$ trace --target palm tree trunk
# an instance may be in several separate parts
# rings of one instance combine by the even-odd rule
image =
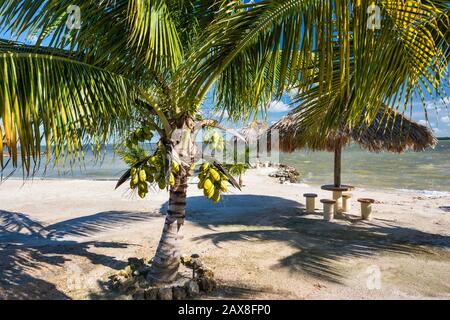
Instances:
[[[175,187],[170,189],[170,195],[169,206],[161,238],[155,255],[153,259],[152,266],[147,279],[154,284],[173,282],[177,276],[180,263],[180,248],[183,237],[182,229],[184,222],[185,216],[187,185],[187,175],[183,175],[182,177],[177,177]]]

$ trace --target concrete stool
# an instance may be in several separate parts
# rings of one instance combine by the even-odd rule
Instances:
[[[372,205],[375,201],[374,199],[362,198],[358,199],[359,200],[357,201],[361,203],[361,215],[363,220],[371,220],[372,209]]]
[[[306,198],[306,213],[310,214],[314,214],[315,212],[315,197],[316,199],[318,195],[313,193],[306,193],[302,195]]]
[[[324,220],[328,221],[332,221],[334,218],[335,208],[336,200],[325,199],[321,199],[323,200],[320,200],[323,205],[323,209],[324,213],[323,212],[324,217]]]
[[[349,213],[351,210],[351,202],[352,194],[343,194],[342,197],[342,212],[347,213]]]

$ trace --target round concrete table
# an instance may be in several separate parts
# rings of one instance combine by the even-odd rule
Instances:
[[[335,206],[335,212],[337,213],[341,213],[343,212],[342,203],[342,196],[343,192],[346,192],[354,190],[355,188],[354,186],[344,185],[337,186],[333,185],[325,185],[321,187],[321,189],[327,191],[331,191],[333,194],[333,200],[335,200],[336,201]]]

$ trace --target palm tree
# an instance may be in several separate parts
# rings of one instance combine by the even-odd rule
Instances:
[[[121,0],[103,2],[91,1],[24,1],[0,1],[0,33],[11,33],[22,39],[34,38],[35,45],[28,45],[20,41],[0,40],[0,117],[1,121],[0,131],[9,159],[16,168],[20,163],[25,175],[33,174],[39,166],[43,150],[47,165],[53,157],[57,164],[69,160],[71,164],[83,158],[84,146],[90,145],[96,155],[112,139],[123,143],[119,150],[131,167],[119,181],[118,186],[130,178],[130,185],[142,198],[147,195],[150,184],[163,189],[170,188],[170,197],[166,220],[160,243],[153,261],[150,279],[156,283],[172,281],[176,277],[180,260],[179,247],[185,215],[187,182],[196,160],[197,148],[194,140],[203,127],[220,127],[217,121],[203,118],[200,112],[202,101],[196,93],[188,91],[184,84],[190,70],[187,66],[197,45],[197,39],[219,10],[221,1],[177,0],[157,0],[153,1]],[[237,187],[237,183],[221,164],[212,160],[202,166],[202,187],[206,196],[216,202],[220,200],[220,193],[226,191],[228,182]],[[73,29],[66,9],[78,6],[82,21],[80,30]],[[158,149],[150,156],[143,150],[141,142],[150,141],[155,134],[159,137]],[[6,164],[1,143],[0,148],[2,169]]]
[[[69,158],[71,163],[83,157],[83,146],[91,145],[95,151],[112,138],[125,141],[128,150],[122,154],[130,160],[130,168],[120,180],[119,185],[131,177],[130,186],[145,196],[151,183],[163,188],[170,186],[170,202],[162,237],[152,264],[151,281],[166,282],[175,279],[179,264],[179,247],[185,215],[187,179],[191,173],[196,153],[195,136],[203,126],[218,126],[217,122],[199,117],[202,102],[207,93],[214,89],[218,108],[226,110],[231,119],[248,118],[287,90],[295,89],[305,111],[305,124],[323,128],[324,134],[346,115],[346,122],[359,121],[364,110],[368,121],[381,102],[397,100],[406,104],[420,90],[438,89],[448,58],[448,8],[444,1],[380,1],[383,16],[381,30],[366,29],[368,1],[268,0],[246,5],[240,0],[154,0],[150,1],[130,0],[102,1],[68,0],[0,1],[0,33],[11,32],[20,38],[33,37],[36,43],[31,46],[9,41],[0,41],[0,132],[14,166],[21,162],[25,174],[33,173],[41,159],[41,140],[45,143],[46,165],[52,155],[57,162]],[[218,162],[208,162],[201,167],[201,187],[209,198],[217,201],[225,187],[222,181],[238,185]],[[82,20],[81,29],[72,29],[66,23],[68,6],[79,5]],[[158,150],[152,155],[145,154],[138,144],[154,136],[159,135]]]

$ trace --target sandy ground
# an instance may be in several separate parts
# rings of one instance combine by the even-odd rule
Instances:
[[[301,215],[304,199],[300,196],[305,192],[316,192],[321,197],[329,198],[330,194],[312,186],[300,185],[280,185],[263,171],[252,170],[246,177],[244,192],[232,192],[217,206],[202,198],[194,184],[190,189],[184,248],[186,254],[199,253],[208,266],[214,270],[221,287],[214,296],[205,298],[300,299],[375,299],[450,298],[450,196],[445,194],[428,195],[419,193],[388,190],[355,190],[354,197],[371,197],[377,200],[374,221],[364,222],[358,218],[359,208],[355,202],[350,216],[330,223],[322,221],[319,210],[316,215]],[[167,195],[164,191],[153,195],[144,200],[136,199],[124,188],[114,192],[114,182],[90,181],[32,181],[23,185],[21,181],[9,180],[0,186],[0,299],[85,299],[105,297],[104,283],[109,275],[125,266],[128,257],[144,257],[153,255],[162,227]]]

